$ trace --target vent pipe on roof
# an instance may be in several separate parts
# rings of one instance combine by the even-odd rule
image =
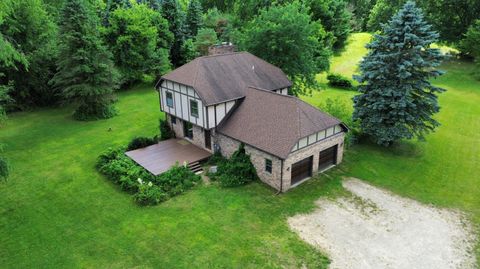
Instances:
[[[215,45],[209,47],[208,51],[208,55],[214,55],[230,53],[236,52],[236,46],[229,42],[223,42],[223,43]]]

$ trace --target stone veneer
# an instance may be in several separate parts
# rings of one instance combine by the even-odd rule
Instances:
[[[199,127],[200,126],[193,125],[193,139],[191,140],[185,137],[184,133],[183,128],[184,121],[180,118],[176,118],[176,124],[171,124],[171,119],[172,115],[166,114],[166,119],[175,134],[175,137],[180,138],[188,139],[190,141],[194,144],[200,147],[205,149],[205,141],[204,132],[203,128]]]
[[[281,160],[273,155],[266,153],[246,144],[245,149],[246,153],[250,156],[252,163],[254,166],[260,179],[267,184],[276,189],[280,189],[281,165]],[[215,143],[220,146],[221,154],[226,157],[230,157],[240,146],[240,142],[236,140],[218,133],[215,136]],[[272,173],[268,173],[265,169],[265,159],[269,159],[272,160]]]
[[[319,152],[333,146],[338,145],[337,152],[337,158],[336,163],[338,164],[343,160],[344,141],[345,133],[341,132],[323,140],[291,153],[288,157],[284,162],[283,167],[284,170],[283,175],[283,192],[291,188],[291,166],[295,163],[311,156],[313,156],[313,162],[312,173],[313,175],[318,172],[319,158]]]
[[[258,175],[261,180],[275,189],[280,190],[281,181],[283,184],[282,191],[284,192],[291,188],[291,165],[308,157],[313,156],[313,174],[317,173],[318,171],[319,152],[334,145],[338,145],[337,158],[337,164],[342,161],[343,151],[344,133],[340,133],[331,137],[299,150],[292,153],[283,161],[283,180],[280,179],[282,175],[281,171],[282,163],[281,159],[251,146],[245,145],[246,153],[250,155],[252,163],[255,167]],[[220,146],[222,155],[229,157],[239,148],[240,142],[236,140],[218,133],[215,137],[214,142]],[[272,160],[272,173],[265,172],[265,159],[269,159]]]
[[[261,180],[275,189],[280,190],[280,186],[282,181],[282,191],[284,192],[291,188],[291,165],[308,157],[313,156],[313,174],[318,173],[319,152],[325,149],[333,146],[338,145],[337,158],[337,164],[341,163],[343,156],[345,134],[343,132],[291,153],[283,162],[283,180],[280,180],[282,173],[281,169],[282,165],[282,160],[277,157],[246,144],[245,147],[246,153],[250,155],[252,163],[256,169],[258,175]],[[229,157],[241,146],[239,141],[216,132],[212,128],[212,143],[219,146],[223,156]],[[192,143],[200,147],[205,148],[204,129],[193,124],[193,138]],[[183,129],[183,121],[177,117],[176,124],[171,124],[171,116],[167,113],[167,120],[175,134],[177,138],[184,138]],[[265,159],[272,159],[272,173],[265,172]]]

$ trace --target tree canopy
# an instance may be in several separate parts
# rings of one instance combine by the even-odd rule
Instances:
[[[313,20],[318,20],[322,24],[326,31],[331,33],[334,36],[333,47],[336,51],[344,48],[348,37],[350,33],[351,29],[351,13],[347,9],[346,2],[342,1],[334,0],[308,0],[308,4]]]
[[[389,145],[401,139],[423,138],[425,134],[433,131],[439,124],[432,116],[439,111],[437,95],[445,90],[432,85],[429,79],[440,76],[441,72],[435,69],[441,62],[442,56],[439,49],[430,48],[432,44],[437,41],[439,36],[424,19],[421,9],[417,8],[414,2],[407,2],[401,10],[389,21],[380,34],[374,36],[373,41],[367,45],[369,52],[360,64],[361,74],[355,78],[362,84],[358,87],[361,94],[354,97],[354,119],[360,121],[360,127],[364,133],[371,136],[376,143],[383,145]]]
[[[320,23],[312,20],[310,16],[308,7],[297,1],[283,6],[273,6],[267,9],[262,10],[259,15],[255,18],[243,28],[239,38],[241,48],[246,50],[259,57],[279,67],[295,82],[294,93],[299,93],[305,91],[304,86],[315,86],[315,75],[328,69],[331,44],[328,43],[327,33]]]
[[[64,6],[61,11],[60,32],[60,51],[57,65],[58,70],[51,82],[60,90],[62,95],[67,101],[77,105],[74,115],[75,118],[81,120],[88,120],[112,117],[116,113],[112,105],[114,98],[114,91],[118,83],[118,75],[111,59],[111,55],[101,41],[99,31],[98,33],[99,22],[90,9],[90,6],[82,0],[70,0],[65,2]]]
[[[109,26],[106,30],[105,36],[108,44],[113,53],[116,66],[119,68],[121,75],[121,83],[124,85],[130,85],[143,79],[144,75],[150,75],[157,77],[170,70],[170,62],[168,58],[168,52],[174,39],[173,35],[169,30],[168,22],[157,12],[151,9],[146,4],[138,4],[134,3],[130,8],[117,8],[111,15],[109,21]]]

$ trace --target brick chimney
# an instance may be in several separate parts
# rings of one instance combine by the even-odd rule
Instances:
[[[231,53],[236,52],[236,46],[231,43],[227,42],[223,42],[223,43],[215,45],[209,47],[208,51],[208,55],[214,55]]]

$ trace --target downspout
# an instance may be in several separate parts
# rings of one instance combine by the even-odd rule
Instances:
[[[280,184],[281,182],[280,186],[280,190],[275,194],[277,195],[281,193],[283,189],[283,162],[284,162],[282,158],[281,163],[281,173]]]

